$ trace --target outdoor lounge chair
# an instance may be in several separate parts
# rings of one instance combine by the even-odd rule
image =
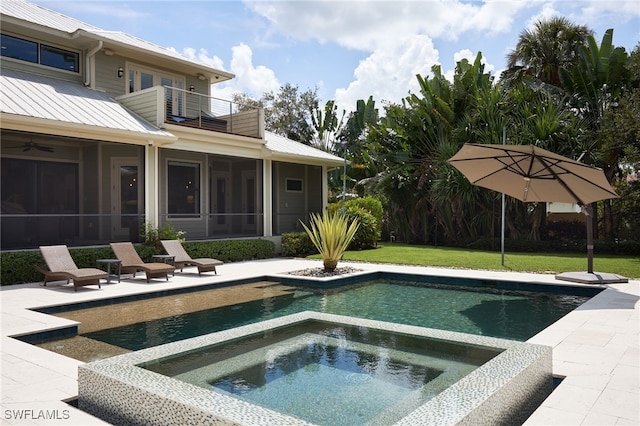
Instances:
[[[223,262],[219,260],[211,258],[199,258],[195,259],[191,258],[184,248],[179,240],[162,240],[161,243],[168,254],[175,257],[175,266],[182,272],[184,266],[192,265],[197,267],[199,275],[203,272],[214,271],[217,275],[216,266],[223,265]]]
[[[74,291],[77,291],[77,287],[89,285],[97,285],[101,288],[100,279],[107,279],[108,273],[96,268],[78,268],[72,258],[66,245],[57,245],[53,246],[41,246],[40,250],[46,264],[46,268],[38,265],[35,268],[44,274],[44,286],[50,281],[67,280],[65,281],[73,280]]]
[[[145,263],[139,256],[131,242],[121,242],[119,243],[111,243],[110,245],[116,257],[122,262],[121,269],[121,273],[132,273],[134,277],[137,271],[145,271],[147,282],[152,278],[165,277],[168,282],[168,274],[175,272],[175,266],[163,263]]]

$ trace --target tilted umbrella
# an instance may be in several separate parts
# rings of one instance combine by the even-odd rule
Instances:
[[[587,219],[588,272],[593,274],[593,250],[592,217],[589,205],[594,202],[617,197],[615,191],[610,185],[601,169],[582,163],[532,145],[510,145],[474,144],[468,143],[447,161],[464,174],[472,184],[507,194],[524,202],[560,202],[578,204],[584,208]]]

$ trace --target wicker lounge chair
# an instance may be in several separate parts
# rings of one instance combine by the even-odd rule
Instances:
[[[36,269],[44,274],[44,286],[51,281],[66,280],[69,284],[69,280],[73,280],[74,290],[77,291],[77,287],[89,285],[97,285],[101,288],[100,279],[106,280],[108,276],[107,272],[94,268],[78,268],[72,258],[66,245],[57,245],[53,246],[41,246],[40,250],[47,267],[36,265]]]
[[[224,264],[219,260],[211,258],[197,258],[195,259],[191,258],[182,245],[180,241],[176,240],[162,240],[161,243],[168,254],[175,257],[175,266],[182,272],[184,266],[192,265],[197,267],[199,275],[203,272],[214,271],[217,275],[216,267]]]
[[[175,272],[175,267],[171,265],[163,263],[145,263],[139,256],[131,242],[122,242],[118,243],[111,243],[110,245],[116,257],[122,262],[121,273],[132,273],[134,277],[137,271],[145,271],[147,282],[152,278],[165,277],[168,282],[168,274]]]

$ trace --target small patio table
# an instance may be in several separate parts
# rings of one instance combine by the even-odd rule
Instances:
[[[112,276],[118,278],[118,282],[121,282],[121,268],[122,262],[118,259],[96,259],[96,265],[99,270],[101,265],[106,265],[106,271],[108,275],[107,278],[108,285]],[[111,272],[111,268],[112,264],[114,267],[113,275]]]

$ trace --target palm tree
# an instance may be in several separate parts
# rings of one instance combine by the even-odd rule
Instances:
[[[575,25],[566,18],[562,17],[554,17],[547,20],[538,20],[532,29],[522,31],[515,49],[507,57],[508,74],[517,74],[530,76],[560,88],[559,68],[569,69],[576,65],[579,59],[581,46],[586,45],[588,37],[594,32],[585,26]]]

